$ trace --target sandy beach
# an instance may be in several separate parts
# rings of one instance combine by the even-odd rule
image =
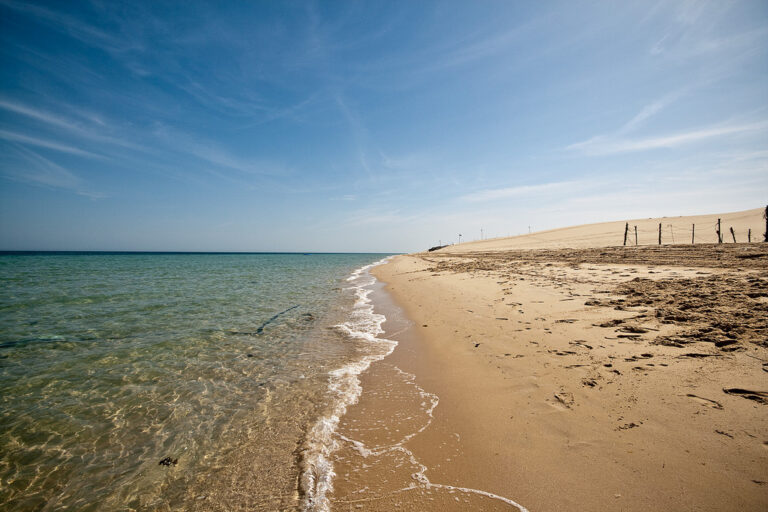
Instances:
[[[617,246],[615,224],[563,229],[557,232],[453,246],[436,252],[398,256],[373,271],[386,290],[378,292],[377,310],[387,315],[385,336],[400,342],[394,353],[361,376],[363,392],[359,404],[350,407],[339,428],[343,441],[337,457],[334,510],[530,510],[553,511],[594,510],[766,510],[768,498],[768,247],[760,243]],[[737,234],[751,228],[753,242],[762,238],[762,209],[736,213],[674,220],[675,225],[705,224],[722,217],[724,230],[737,224]],[[589,242],[562,241],[575,233]],[[662,219],[646,219],[649,226],[673,222]]]

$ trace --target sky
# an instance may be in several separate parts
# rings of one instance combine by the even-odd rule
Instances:
[[[764,1],[452,1],[198,2],[128,1],[32,2],[0,0],[0,250],[272,251],[411,252],[444,243],[510,235],[591,222],[737,211],[768,204],[768,3]]]

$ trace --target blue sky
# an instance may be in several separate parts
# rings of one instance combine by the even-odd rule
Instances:
[[[764,206],[768,198],[768,4],[764,1],[479,2],[341,1],[315,2],[0,2],[0,249],[64,250],[413,251],[462,238],[498,236],[589,222],[732,211]]]

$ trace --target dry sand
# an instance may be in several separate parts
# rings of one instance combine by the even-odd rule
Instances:
[[[520,242],[512,239],[461,245],[476,252],[442,251],[397,257],[373,271],[399,308],[380,295],[376,309],[388,315],[386,335],[401,342],[393,354],[364,373],[361,402],[349,409],[340,426],[341,446],[335,462],[338,475],[333,500],[335,510],[516,510],[515,502],[531,511],[768,510],[768,243],[521,251],[503,250]],[[762,236],[758,209],[719,217],[745,220]],[[600,225],[563,230],[593,232],[603,229]]]

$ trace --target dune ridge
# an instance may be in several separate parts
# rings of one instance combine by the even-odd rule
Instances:
[[[690,244],[692,239],[692,226],[695,226],[694,243],[717,243],[716,225],[719,217],[724,243],[733,243],[730,228],[734,229],[737,243],[747,242],[748,232],[751,228],[752,242],[762,241],[765,230],[764,207],[741,211],[717,214],[624,220],[565,227],[516,236],[466,242],[445,247],[439,252],[452,253],[525,249],[590,248],[623,245],[624,230],[628,222],[629,226],[627,245],[635,245],[635,226],[637,226],[637,245],[658,245],[658,226],[662,224],[662,245],[679,244]]]

